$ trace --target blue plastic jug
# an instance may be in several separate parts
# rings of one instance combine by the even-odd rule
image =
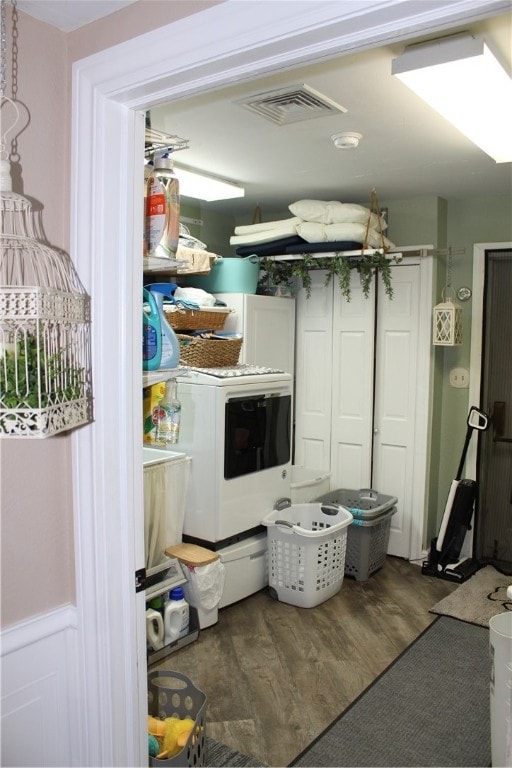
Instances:
[[[158,283],[145,286],[153,296],[156,304],[159,316],[161,331],[161,361],[159,367],[164,369],[177,368],[179,364],[180,352],[179,342],[174,331],[167,321],[163,309],[163,302],[165,297],[172,299],[174,286],[173,284],[168,284]]]
[[[143,301],[149,306],[149,314],[143,309],[142,348],[143,370],[148,371],[158,370],[161,366],[162,348],[162,335],[159,311],[154,297],[145,287],[143,290]]]

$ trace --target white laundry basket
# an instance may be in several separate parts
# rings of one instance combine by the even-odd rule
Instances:
[[[348,525],[352,522],[352,514],[340,505],[313,503],[305,503],[288,506],[275,510],[261,521],[267,527],[269,583],[270,590],[279,600],[293,605],[306,608],[313,607],[327,600],[340,590],[343,582]]]

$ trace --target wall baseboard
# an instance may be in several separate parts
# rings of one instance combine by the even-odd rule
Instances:
[[[77,706],[78,683],[76,673],[78,667],[76,610],[74,606],[66,605],[46,614],[34,617],[1,631],[1,652],[2,706],[1,716],[2,732],[1,765],[13,766],[74,766],[73,736],[80,718]]]

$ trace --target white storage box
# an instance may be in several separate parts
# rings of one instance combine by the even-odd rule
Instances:
[[[219,609],[240,600],[266,587],[268,583],[267,550],[267,534],[264,532],[247,538],[217,551],[225,570],[224,590],[219,605]]]
[[[348,527],[353,519],[352,514],[346,509],[338,505],[306,503],[275,510],[264,518],[263,524],[267,526],[268,544],[268,577],[270,589],[281,601],[301,607],[315,607],[340,591],[343,581]]]
[[[291,472],[291,500],[292,504],[313,502],[319,496],[328,493],[330,486],[330,479],[331,473],[323,470],[312,469],[297,465],[292,465]]]

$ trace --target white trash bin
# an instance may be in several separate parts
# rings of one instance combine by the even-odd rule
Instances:
[[[199,626],[202,630],[218,622],[218,612],[219,604],[223,594],[225,577],[224,566],[221,561],[218,554],[200,546],[193,544],[184,543],[169,548],[165,551],[169,556],[176,557],[181,563],[187,581],[184,586],[185,598],[189,604],[197,610]]]
[[[510,768],[512,764],[512,612],[505,612],[492,617],[489,621],[490,636],[489,641],[490,663],[490,705],[491,727],[491,746],[492,766]]]

